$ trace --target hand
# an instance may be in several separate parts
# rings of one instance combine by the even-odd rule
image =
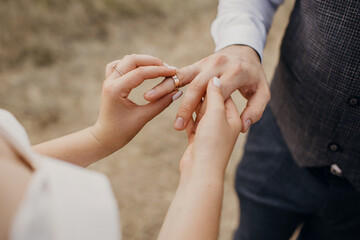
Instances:
[[[206,97],[208,102],[204,116],[200,121],[195,134],[195,121],[191,118],[186,129],[189,140],[189,145],[184,154],[180,164],[181,175],[179,184],[174,198],[167,213],[166,218],[159,234],[159,240],[168,239],[218,239],[223,192],[224,173],[231,153],[242,126],[236,107],[230,97],[225,102],[220,88],[220,80],[215,78],[207,85],[207,93]]]
[[[141,129],[144,125],[171,104],[173,100],[181,95],[182,91],[169,91],[169,93],[154,101],[145,105],[138,105],[131,101],[128,97],[132,89],[140,85],[144,80],[149,79],[171,76],[175,74],[175,70],[167,67],[163,63],[160,59],[146,55],[131,55],[125,57],[121,60],[114,61],[108,64],[106,68],[106,79],[103,84],[100,114],[97,121],[91,130],[96,139],[105,147],[115,151],[127,144]],[[123,76],[112,67],[116,64],[117,68],[124,74]]]
[[[251,48],[247,46],[235,45],[226,48],[189,66],[177,70],[177,75],[180,81],[181,87],[190,83],[178,111],[174,125],[174,129],[181,130],[185,129],[189,122],[193,113],[200,102],[205,93],[207,84],[212,77],[216,76],[220,78],[222,83],[222,94],[226,100],[233,92],[237,90],[248,100],[247,105],[241,115],[242,125],[242,132],[246,132],[250,126],[261,118],[266,105],[270,99],[270,93],[267,81],[257,53]],[[152,94],[145,94],[145,98],[150,101],[155,101],[158,97],[170,92],[174,87],[172,80],[168,78],[155,87]],[[205,103],[200,110],[200,116],[204,113]]]
[[[190,120],[186,128],[189,144],[180,163],[180,170],[182,173],[186,171],[197,167],[209,169],[214,173],[224,174],[227,164],[238,136],[242,127],[241,121],[236,107],[231,97],[227,99],[224,104],[224,99],[222,95],[222,86],[220,89],[220,80],[215,76],[212,82],[211,80],[208,85],[206,98],[208,103],[203,117],[197,126],[192,118]]]

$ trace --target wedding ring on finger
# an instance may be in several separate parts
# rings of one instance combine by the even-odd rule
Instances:
[[[122,77],[124,74],[117,66],[116,63],[115,66],[114,64],[112,68],[118,72]]]
[[[170,77],[173,79],[175,87],[174,86],[174,91],[176,88],[176,90],[180,88],[180,82],[176,74]]]

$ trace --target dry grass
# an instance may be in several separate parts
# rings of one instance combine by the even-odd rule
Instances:
[[[214,8],[214,1],[209,1],[204,5],[204,1],[195,0],[193,1],[155,0],[105,0],[101,1],[91,0],[80,0],[76,1],[66,0],[36,0],[32,1],[22,0],[2,0],[0,10],[0,43],[1,47],[0,58],[0,71],[11,68],[18,67],[27,62],[39,67],[52,65],[60,59],[68,59],[72,57],[72,47],[70,43],[78,41],[83,42],[92,39],[97,39],[101,41],[106,41],[109,36],[109,24],[127,20],[139,20],[150,25],[154,25],[166,20],[168,25],[172,28],[179,28],[179,24],[194,15],[197,9],[206,10],[210,5]],[[183,9],[180,12],[174,9]]]

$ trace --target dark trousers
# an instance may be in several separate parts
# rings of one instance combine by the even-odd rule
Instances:
[[[302,168],[295,163],[286,145],[270,108],[267,108],[261,120],[253,125],[249,133],[243,157],[237,169],[236,180],[236,190],[240,200],[240,224],[234,235],[234,239],[249,240],[255,240],[272,239],[276,240],[289,239],[297,227],[302,224],[303,226],[300,233],[299,239],[334,239],[338,240],[353,239],[360,239],[360,195],[344,177],[339,177],[331,174],[329,166],[323,167]]]

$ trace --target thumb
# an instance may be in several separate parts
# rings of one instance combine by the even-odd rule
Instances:
[[[207,102],[205,115],[212,115],[212,117],[215,117],[220,116],[225,114],[224,97],[223,99],[221,88],[221,83],[219,77],[215,77],[209,82],[207,90]]]
[[[243,123],[242,132],[244,133],[248,130],[250,126],[259,120],[260,120],[266,107],[266,106],[270,99],[270,92],[268,87],[267,84],[263,84],[263,85],[259,87],[255,93],[249,98],[246,106],[242,114],[241,113],[242,125]]]

